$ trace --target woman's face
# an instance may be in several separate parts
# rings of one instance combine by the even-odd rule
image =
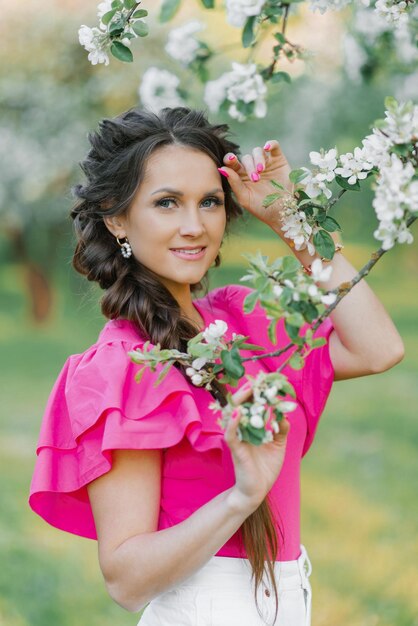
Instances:
[[[185,286],[199,282],[213,263],[220,248],[226,225],[226,216],[221,178],[215,163],[206,153],[187,147],[169,145],[156,150],[148,159],[144,178],[126,215],[105,219],[106,224],[115,235],[128,238],[133,254],[138,261],[159,275],[161,281],[174,296],[184,293]],[[203,248],[202,252],[191,254]],[[178,252],[185,249],[189,252]]]

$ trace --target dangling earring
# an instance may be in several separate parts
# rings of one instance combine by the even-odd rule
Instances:
[[[121,249],[121,252],[124,258],[129,258],[132,254],[132,249],[126,236],[125,239],[126,241],[122,243],[119,241],[119,237],[116,237],[118,243]]]

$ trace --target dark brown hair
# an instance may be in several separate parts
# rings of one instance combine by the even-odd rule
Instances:
[[[73,267],[89,280],[97,282],[104,291],[101,303],[102,312],[109,320],[120,317],[133,321],[142,335],[163,348],[187,351],[187,341],[199,332],[194,323],[182,316],[179,304],[171,293],[160,281],[158,276],[133,256],[127,259],[122,256],[116,239],[106,227],[103,217],[126,214],[143,178],[147,160],[156,149],[169,145],[187,146],[204,152],[221,168],[226,152],[232,151],[239,156],[239,146],[226,137],[230,130],[227,124],[210,125],[204,111],[180,107],[164,107],[158,114],[146,109],[132,108],[112,119],[106,118],[99,122],[99,131],[87,134],[91,147],[86,157],[80,165],[87,178],[86,184],[77,184],[72,187],[73,196],[77,199],[71,211],[78,242],[73,257]],[[277,617],[278,597],[273,565],[278,553],[278,543],[273,516],[267,498],[243,523],[240,529],[255,582],[254,594],[258,611],[257,592],[266,568],[275,593]],[[233,197],[229,184],[221,177],[225,196],[226,232],[232,220],[243,214],[243,210]],[[214,384],[213,396],[226,403],[226,388],[219,382]],[[207,273],[199,283],[190,285],[191,291],[207,290]],[[215,267],[220,266],[221,258],[219,252],[214,263]],[[185,376],[183,364],[175,364],[179,368]]]

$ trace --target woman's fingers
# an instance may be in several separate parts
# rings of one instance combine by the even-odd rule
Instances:
[[[246,401],[250,399],[252,395],[252,387],[250,382],[247,382],[232,395],[232,399],[234,404],[237,405],[241,404]]]
[[[252,153],[253,157],[253,160],[255,164],[255,168],[256,172],[260,174],[265,168],[266,166],[266,161],[265,154],[262,148],[257,146],[253,149]]]
[[[229,447],[232,447],[238,443],[239,443],[238,432],[239,425],[240,419],[240,407],[237,407],[232,413],[231,417],[229,420],[225,430],[224,437],[227,442]]]

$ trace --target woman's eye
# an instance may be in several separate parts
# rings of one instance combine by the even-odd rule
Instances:
[[[215,197],[210,197],[212,198],[207,198],[202,201],[202,204],[209,202],[213,204],[211,205],[206,204],[204,208],[211,208],[211,206],[218,206],[223,204],[223,203],[219,198]],[[168,209],[167,203],[173,202],[177,201],[173,198],[164,198],[157,201],[156,202],[156,206],[158,206],[162,208]]]

